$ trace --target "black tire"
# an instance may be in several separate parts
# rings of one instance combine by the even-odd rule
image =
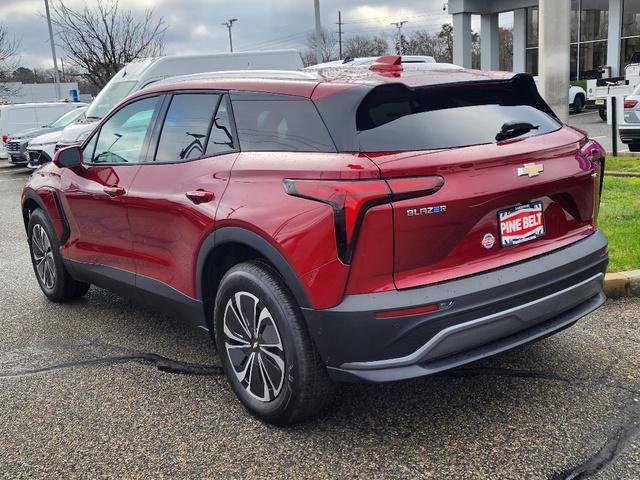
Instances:
[[[582,94],[577,94],[574,100],[572,107],[574,113],[580,113],[583,111],[585,104],[585,100]]]
[[[330,402],[333,396],[334,387],[308,333],[300,308],[278,272],[267,263],[260,261],[251,261],[233,266],[222,279],[216,297],[214,316],[214,325],[217,348],[228,380],[237,396],[249,412],[263,421],[277,425],[286,425],[299,422],[314,416]],[[255,328],[255,320],[258,315],[262,319]],[[243,318],[248,329],[236,320]],[[251,315],[243,316],[253,310],[253,325]],[[278,339],[283,349],[277,349]],[[283,360],[282,369],[278,367]]]
[[[598,111],[601,120],[606,122],[607,120],[606,108],[599,108]]]
[[[640,143],[636,142],[634,142],[629,144],[628,145],[629,151],[632,152],[640,152]]]
[[[52,225],[46,214],[40,209],[36,209],[30,216],[28,227],[28,242],[33,269],[41,289],[50,300],[56,302],[65,302],[79,298],[86,294],[90,285],[73,279],[64,266],[59,249],[59,242]],[[43,254],[43,260],[38,262],[39,254]],[[40,272],[45,272],[44,277]]]

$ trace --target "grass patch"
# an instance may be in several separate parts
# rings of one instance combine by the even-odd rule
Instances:
[[[627,172],[631,172],[640,173],[640,157],[628,156],[620,156],[616,157],[612,156],[607,156],[605,163],[605,171]]]
[[[640,178],[625,178],[609,177],[605,176],[605,180],[598,222],[599,226],[609,239],[609,265],[608,270],[612,272],[640,269]]]

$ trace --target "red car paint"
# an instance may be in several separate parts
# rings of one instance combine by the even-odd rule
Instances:
[[[225,227],[239,227],[259,235],[283,256],[305,291],[311,307],[318,309],[336,306],[345,295],[409,288],[469,275],[547,253],[594,233],[594,166],[579,154],[586,141],[582,134],[566,126],[553,133],[500,143],[432,151],[368,153],[238,152],[176,164],[86,165],[62,169],[51,163],[36,171],[24,190],[42,198],[53,221],[60,218],[50,192],[56,190],[71,232],[61,248],[64,257],[81,262],[114,267],[156,280],[191,298],[198,298],[197,271],[199,249],[211,233]],[[444,186],[432,195],[383,203],[366,210],[354,243],[353,254],[347,261],[340,257],[336,241],[334,210],[328,204],[289,195],[282,186],[285,179],[357,182],[438,175],[444,178]],[[318,80],[243,80],[223,79],[154,86],[132,96],[197,89],[280,93],[320,100],[361,85],[399,82],[415,85],[463,82],[506,78],[506,74],[466,71],[401,72],[388,77],[370,72],[365,74],[341,73]],[[528,201],[543,202],[546,230],[545,236],[511,248],[499,248],[497,211]],[[530,162],[544,163],[544,174],[534,178],[516,176],[517,167]],[[446,214],[408,217],[407,210],[446,205]],[[497,238],[493,249],[483,248],[482,239],[488,232]],[[192,201],[189,192],[204,191],[211,201]],[[113,196],[113,187],[120,187],[122,194]]]

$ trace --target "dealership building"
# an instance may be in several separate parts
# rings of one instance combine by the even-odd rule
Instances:
[[[556,0],[571,2],[570,63],[570,79],[594,78],[601,66],[610,66],[613,76],[624,74],[624,68],[635,52],[640,52],[640,0]],[[513,12],[513,70],[517,72],[528,72],[536,75],[538,68],[538,0],[448,0],[448,9],[453,18],[454,63],[471,68],[471,15],[480,15],[481,55],[481,69],[486,70],[497,70],[499,65],[499,13]]]

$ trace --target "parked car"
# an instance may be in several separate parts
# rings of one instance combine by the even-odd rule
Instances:
[[[0,158],[9,158],[9,154],[6,149],[6,145],[10,136],[18,132],[33,128],[38,128],[51,123],[65,113],[76,108],[77,104],[73,102],[50,102],[46,103],[31,103],[4,105],[0,105]]]
[[[597,226],[604,149],[579,130],[563,125],[541,98],[530,75],[457,70],[404,70],[395,57],[385,57],[367,69],[335,69],[312,76],[303,71],[258,78],[216,76],[153,86],[130,96],[104,117],[82,145],[59,150],[52,161],[32,175],[22,193],[22,209],[35,275],[46,297],[60,303],[83,296],[92,284],[144,301],[211,331],[231,387],[249,412],[270,423],[287,424],[311,417],[330,401],[335,381],[384,382],[418,377],[445,370],[540,339],[568,327],[606,301],[602,289],[607,260],[607,239]]]
[[[586,102],[586,92],[581,86],[569,85],[569,104],[570,110],[574,113],[581,113],[584,109]],[[539,81],[539,77],[535,77],[536,84],[537,86]]]
[[[62,131],[59,142],[60,147],[77,144],[87,138],[99,120],[126,96],[145,87],[170,77],[197,73],[230,70],[283,69],[297,69],[303,66],[300,54],[295,50],[261,51],[199,55],[169,55],[161,57],[145,58],[131,62],[115,75],[96,97],[87,111],[85,121],[69,126]]]
[[[49,125],[46,125],[39,128],[33,128],[22,131],[10,136],[7,142],[7,150],[10,156],[10,161],[17,165],[26,165],[29,161],[29,156],[27,150],[27,146],[30,140],[34,139],[39,136],[47,133],[58,132],[68,125],[73,123],[82,117],[87,107],[87,104],[81,103],[73,103],[78,107],[65,113]]]
[[[624,123],[620,124],[619,129],[619,133],[622,143],[626,144],[631,152],[640,152],[640,84],[633,90],[632,94],[624,98]]]

